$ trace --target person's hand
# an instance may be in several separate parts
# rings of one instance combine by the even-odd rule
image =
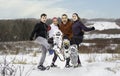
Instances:
[[[53,44],[53,38],[49,38],[48,41],[49,44]]]
[[[95,27],[90,28],[93,30],[95,30]]]

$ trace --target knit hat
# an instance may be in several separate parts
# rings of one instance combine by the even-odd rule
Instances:
[[[55,19],[59,19],[57,17],[53,17],[52,21]]]

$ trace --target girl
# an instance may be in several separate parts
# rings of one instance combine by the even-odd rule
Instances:
[[[57,65],[55,65],[55,63],[57,59],[58,56],[55,51],[56,47],[57,46],[61,47],[62,41],[62,35],[60,39],[61,40],[56,40],[55,35],[56,33],[60,34],[58,33],[62,34],[62,33],[59,28],[58,20],[55,16],[52,20],[52,24],[48,27],[51,29],[48,30],[49,36],[49,42],[51,45],[51,46],[54,51],[54,56],[52,60],[51,67],[57,67]],[[52,43],[50,43],[50,42],[51,42]],[[55,44],[56,44],[56,45],[55,46]]]
[[[71,44],[76,44],[79,51],[79,44],[82,43],[83,39],[84,31],[91,31],[96,29],[94,27],[90,28],[86,27],[81,21],[80,18],[77,13],[73,13],[72,17],[73,23],[72,29],[73,35],[71,42]],[[81,66],[81,61],[80,63],[79,55],[78,57],[78,66]]]

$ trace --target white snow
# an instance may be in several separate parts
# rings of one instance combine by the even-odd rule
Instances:
[[[82,67],[76,68],[65,68],[64,65],[65,67],[65,62],[62,62],[58,59],[57,58],[56,65],[59,65],[57,66],[61,68],[51,68],[50,70],[42,71],[35,69],[37,70],[31,70],[30,75],[31,76],[119,76],[120,74],[120,60],[118,59],[111,61],[110,60],[110,59],[114,59],[116,57],[120,57],[120,54],[97,54],[95,53],[91,54],[79,54],[82,64]],[[23,55],[8,55],[7,57],[7,61],[11,61],[14,57],[16,57],[15,61],[19,60],[20,61],[25,60],[27,64],[13,64],[17,67],[18,66],[24,67],[23,75],[21,76],[25,76],[25,75],[29,70],[30,72],[30,69],[35,67],[38,65],[33,65],[32,62],[38,64],[40,59],[41,53],[39,55],[38,53],[36,57],[31,56],[31,54]],[[47,54],[47,55],[44,65],[50,65],[53,57],[53,55],[51,55]],[[4,59],[5,55],[0,55],[0,61],[1,59],[0,63],[3,63],[3,57]],[[18,69],[16,75],[17,76],[19,76],[20,71]]]
[[[42,49],[35,47],[37,48],[26,48],[27,51],[31,50],[38,51]]]
[[[84,39],[93,39],[98,38],[107,39],[116,38],[120,38],[120,34],[86,34],[85,36],[84,34]]]
[[[89,26],[89,27],[93,27],[94,25],[95,29],[95,30],[99,30],[100,31],[110,29],[120,29],[120,25],[119,27],[115,22],[95,22],[91,21],[93,22],[87,22],[90,23],[94,23],[94,24]],[[120,34],[90,34],[86,32],[84,36],[84,39],[90,39],[101,38],[105,39],[116,38],[120,38]]]
[[[82,45],[87,46],[96,45],[96,43],[81,43],[80,46]]]
[[[120,25],[119,27],[115,22],[93,22],[94,24],[89,26],[92,26],[90,27],[94,26],[96,30],[100,30],[113,29],[120,29]]]
[[[31,70],[32,68],[36,68],[39,63],[40,57],[41,57],[41,53],[37,53],[37,57],[36,55],[34,58],[33,53],[29,53],[31,54],[14,55],[7,55],[6,58],[7,63],[11,62],[12,61],[14,66],[16,67],[20,67],[19,66],[24,69],[23,74],[22,76],[120,76],[120,54],[106,54],[108,53],[101,54],[93,53],[83,54],[79,54],[82,65],[82,67],[74,68],[66,68],[64,67],[66,62],[65,61],[63,62],[60,61],[59,58],[57,60],[55,64],[61,68],[50,68],[50,70],[42,71],[35,69],[37,70]],[[113,22],[94,22],[94,24],[89,27],[93,26],[97,29],[96,30],[115,29],[120,29],[120,27]],[[85,34],[84,37],[84,39],[90,39],[101,38],[105,39],[116,38],[120,38],[120,34]],[[53,55],[49,55],[48,52],[46,58],[44,65],[46,66],[50,65],[52,61]],[[0,55],[0,71],[4,62],[5,56],[6,55]],[[95,45],[95,43],[82,43],[81,45],[89,46],[91,45]],[[111,43],[110,48],[114,50],[118,45],[116,44],[112,44]],[[27,51],[32,50],[36,51],[40,49],[38,48],[34,48],[30,47],[32,48],[26,48]],[[18,68],[15,76],[20,76],[20,73],[20,71]],[[27,74],[29,72],[30,72],[29,75],[24,75]],[[22,63],[24,64],[19,64]],[[1,76],[1,73],[0,75]]]

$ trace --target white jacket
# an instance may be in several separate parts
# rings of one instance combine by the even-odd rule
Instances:
[[[48,33],[49,33],[49,38],[52,38],[53,36],[53,40],[54,44],[57,44],[55,45],[54,45],[53,49],[55,50],[59,47],[60,49],[62,45],[62,33],[59,29],[59,27],[53,24],[50,25],[51,28]],[[58,34],[59,32],[60,36],[55,35]]]
[[[57,26],[52,23],[50,26],[51,28],[48,33],[49,33],[49,38],[53,37],[56,33],[56,32],[60,31],[61,32],[58,27],[59,26]]]

